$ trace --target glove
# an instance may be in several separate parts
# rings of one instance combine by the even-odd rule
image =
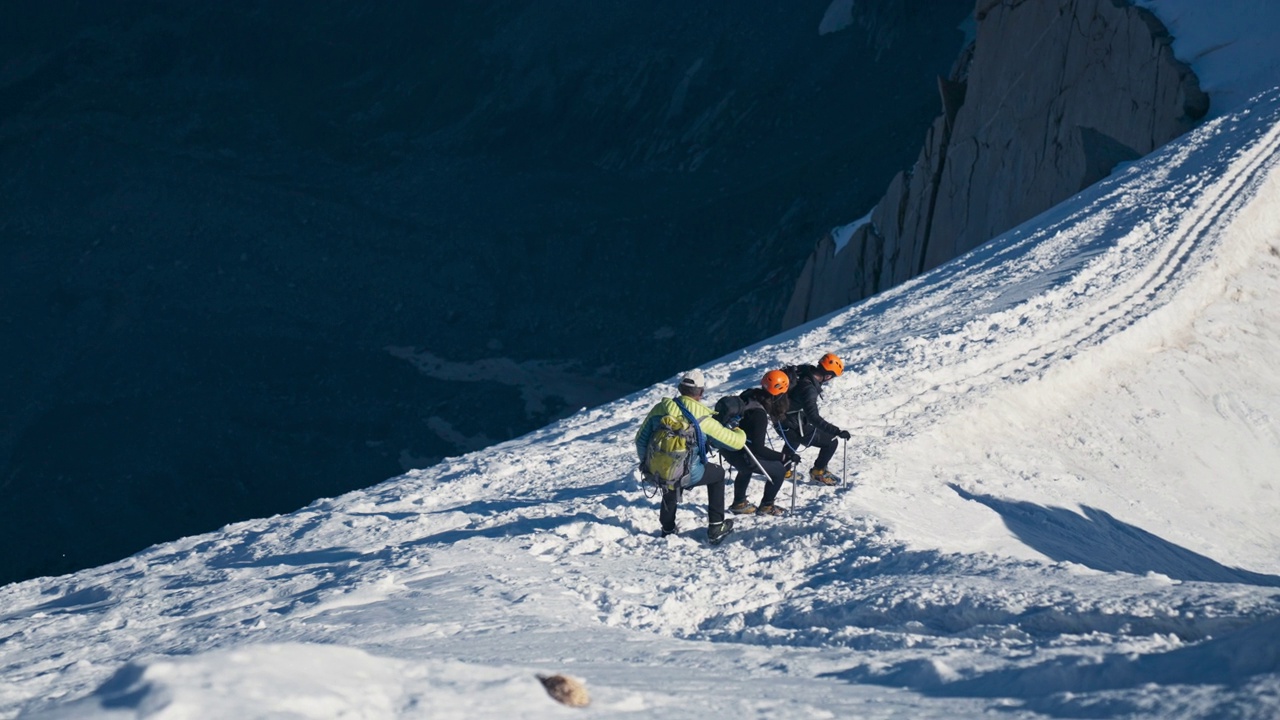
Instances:
[[[841,439],[847,440],[851,440],[851,433],[847,430],[843,430],[838,433],[837,437]]]
[[[794,465],[799,463],[801,459],[799,454],[794,450],[788,447],[783,450],[783,460],[784,464]]]

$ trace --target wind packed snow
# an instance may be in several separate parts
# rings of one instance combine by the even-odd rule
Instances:
[[[1174,55],[1192,67],[1200,81],[1201,88],[1211,97],[1209,116],[1218,117],[1234,111],[1255,96],[1276,86],[1280,79],[1280,4],[1272,0],[1220,0],[1216,2],[1204,2],[1200,0],[1135,0],[1134,5],[1151,10],[1172,34]]]
[[[1280,91],[1242,112],[1219,119],[977,251],[890,292],[705,366],[713,398],[749,387],[768,369],[834,352],[846,359],[846,373],[828,385],[823,402],[830,419],[855,434],[835,468],[849,479],[842,487],[787,486],[780,497],[797,512],[784,518],[743,517],[725,545],[706,546],[703,490],[685,499],[679,536],[659,539],[657,503],[636,483],[631,439],[645,410],[673,389],[666,384],[578,414],[527,436],[299,510],[159,546],[107,567],[0,587],[0,718],[155,718],[616,717],[964,718],[999,712],[1006,717],[1280,717],[1280,370]],[[578,711],[554,703],[535,676],[563,672],[586,683],[593,703]]]
[[[839,253],[845,248],[858,228],[871,222],[871,212],[866,215],[851,223],[839,227],[833,228],[830,232],[834,242],[834,253]]]

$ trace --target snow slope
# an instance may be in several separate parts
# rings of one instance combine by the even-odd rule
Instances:
[[[1134,4],[1152,11],[1171,33],[1175,56],[1192,67],[1200,81],[1201,87],[1211,98],[1210,117],[1219,117],[1234,111],[1255,96],[1276,86],[1280,79],[1280,5],[1271,0],[1220,0],[1213,2],[1198,0],[1135,0]]]
[[[0,717],[153,718],[612,717],[977,717],[997,710],[1010,717],[1275,717],[1280,715],[1280,374],[1274,362],[1280,343],[1280,92],[1272,92],[1240,112],[1217,120],[988,245],[900,288],[709,364],[712,398],[750,386],[769,368],[834,351],[846,359],[847,374],[830,384],[823,403],[831,419],[854,432],[845,487],[797,487],[797,513],[781,519],[742,518],[739,532],[718,549],[702,543],[702,491],[681,506],[682,534],[658,539],[657,507],[634,481],[631,438],[644,411],[672,388],[657,387],[578,414],[527,436],[299,510],[163,545],[102,568],[0,587]],[[548,700],[534,674],[554,671],[582,678],[594,698],[587,710],[569,710]]]

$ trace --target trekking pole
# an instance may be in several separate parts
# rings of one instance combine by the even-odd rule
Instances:
[[[792,486],[791,499],[791,512],[794,517],[797,491],[798,479],[798,475],[796,472],[797,464],[793,462],[792,467],[791,482]]]
[[[783,443],[784,447],[788,448],[797,459],[789,463],[791,470],[791,482],[792,486],[791,497],[791,512],[794,517],[795,510],[798,480],[798,476],[796,472],[799,464],[798,459],[799,458],[798,451],[791,443],[786,435],[785,429],[781,422],[775,422],[775,429]]]
[[[744,445],[743,450],[752,461],[755,466],[766,479],[770,477],[767,471],[763,467],[754,454],[750,450],[749,448]]]
[[[842,471],[840,484],[841,488],[847,475],[847,452],[848,440],[842,442]]]

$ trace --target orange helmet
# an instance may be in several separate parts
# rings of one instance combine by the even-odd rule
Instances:
[[[779,395],[787,392],[789,388],[789,378],[786,373],[781,370],[773,370],[766,373],[762,380],[761,386],[771,395]]]
[[[823,369],[837,376],[842,374],[844,366],[843,362],[837,355],[830,353],[823,355],[819,362],[819,366]]]

